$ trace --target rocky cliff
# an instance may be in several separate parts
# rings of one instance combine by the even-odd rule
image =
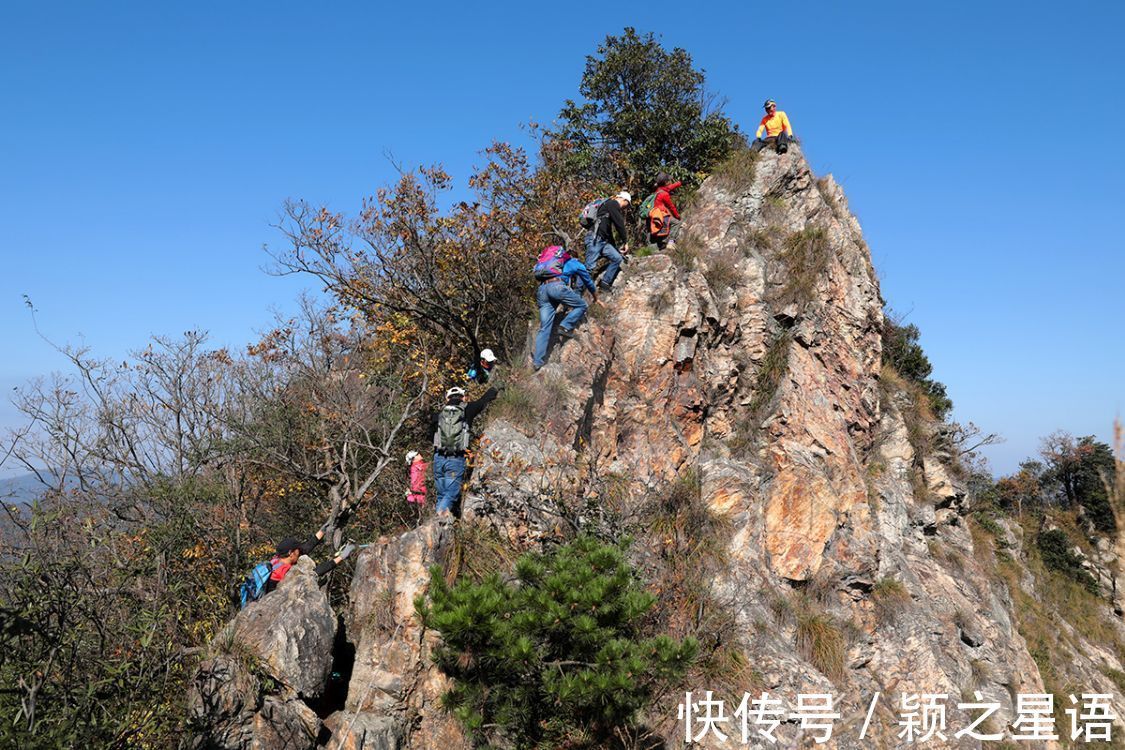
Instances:
[[[832,693],[841,716],[827,748],[905,747],[897,714],[903,693],[948,694],[946,739],[931,739],[928,747],[981,747],[981,741],[953,735],[974,718],[955,706],[961,699],[1000,703],[992,731],[1012,722],[1019,693],[1114,692],[1113,710],[1122,716],[1125,706],[1111,677],[1123,670],[1116,645],[1125,633],[1113,610],[1116,562],[1111,539],[1085,557],[1100,579],[1105,608],[1079,621],[1044,595],[1043,571],[1024,564],[1024,528],[999,519],[977,524],[955,460],[942,446],[940,427],[920,417],[911,388],[881,366],[882,298],[861,229],[832,177],[816,179],[796,146],[786,155],[739,156],[706,181],[687,210],[683,238],[673,252],[629,260],[615,290],[572,340],[556,346],[541,372],[511,372],[508,390],[489,416],[457,526],[427,525],[364,550],[357,563],[344,627],[355,656],[342,708],[321,718],[293,705],[317,696],[316,685],[304,685],[270,654],[304,648],[309,638],[241,639],[259,657],[257,670],[283,686],[275,695],[249,684],[257,678],[227,658],[209,664],[227,676],[201,680],[196,712],[203,724],[231,726],[212,747],[453,748],[466,746],[456,725],[438,706],[445,682],[428,661],[435,634],[422,631],[412,607],[436,562],[450,570],[504,568],[518,552],[581,529],[606,536],[633,534],[635,563],[660,597],[657,618],[670,633],[700,637],[707,661],[682,688],[732,696],[767,691],[793,709],[799,693]],[[655,706],[646,723],[670,748],[684,745],[684,728],[675,711],[683,693]],[[787,717],[776,731],[777,745],[754,739],[751,747],[811,747],[814,734]],[[261,726],[285,726],[293,738],[277,745]],[[741,746],[732,723],[727,744],[704,736],[699,747]],[[858,738],[874,693],[881,694],[864,739]],[[235,621],[236,635],[253,610],[272,606],[271,596]],[[302,664],[302,676],[322,675],[319,665]],[[308,616],[321,628],[324,613],[315,606]]]

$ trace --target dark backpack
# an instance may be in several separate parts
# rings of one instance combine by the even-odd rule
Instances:
[[[465,419],[465,404],[444,406],[438,418],[438,426],[434,436],[434,447],[437,452],[452,453],[464,452],[468,447],[470,435],[469,427]]]
[[[254,566],[251,572],[240,586],[240,608],[245,608],[250,602],[259,600],[264,592],[265,586],[274,569],[273,561],[263,561]]]

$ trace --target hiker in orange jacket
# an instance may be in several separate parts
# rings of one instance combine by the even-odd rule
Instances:
[[[752,151],[758,151],[765,147],[771,141],[775,142],[777,153],[782,154],[787,152],[789,143],[794,139],[792,128],[785,112],[777,110],[776,101],[767,98],[763,105],[766,113],[763,117],[756,132],[756,140],[752,147]],[[761,137],[764,130],[766,137]]]
[[[681,217],[671,197],[671,192],[683,185],[681,181],[673,181],[667,173],[662,172],[657,176],[655,197],[652,209],[649,214],[649,222],[650,242],[655,243],[659,250],[674,249],[681,222]]]

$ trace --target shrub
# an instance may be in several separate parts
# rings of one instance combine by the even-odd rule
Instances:
[[[746,139],[720,110],[707,107],[704,72],[694,69],[690,53],[678,47],[668,51],[651,33],[642,35],[629,26],[619,36],[607,36],[594,55],[588,56],[580,85],[581,102],[567,101],[560,114],[558,130],[550,134],[554,139],[575,145],[572,170],[586,179],[622,183],[637,192],[661,170],[691,184]]]
[[[1095,595],[1099,592],[1098,584],[1095,578],[1081,566],[1081,560],[1070,548],[1069,539],[1064,531],[1060,529],[1053,529],[1039,534],[1037,538],[1037,545],[1046,568],[1076,581],[1081,584],[1089,591]]]
[[[947,394],[945,385],[931,378],[932,366],[919,343],[920,331],[916,325],[902,325],[889,311],[884,320],[882,339],[883,364],[893,367],[902,378],[919,386],[928,400],[931,411],[938,420],[944,420],[952,410],[953,404]]]
[[[625,559],[625,547],[606,545],[586,536],[582,538],[544,554],[525,554],[516,565],[517,582],[507,583],[494,573],[478,584],[462,580],[448,586],[440,568],[432,569],[429,606],[420,597],[415,604],[425,625],[439,631],[444,642],[435,649],[434,662],[454,683],[442,700],[476,743],[506,742],[518,747],[604,746],[617,728],[633,725],[638,712],[683,676],[699,650],[695,639],[677,642],[667,636],[643,637],[639,625],[656,598],[641,588]]]

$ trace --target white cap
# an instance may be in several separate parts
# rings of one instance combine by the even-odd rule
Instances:
[[[485,361],[491,363],[496,361],[497,357],[490,348],[486,348],[480,352],[480,358]]]
[[[627,202],[631,202],[631,194],[627,191],[622,190],[616,197],[623,199]]]
[[[465,396],[465,390],[460,387],[454,386],[447,390],[446,394],[446,398],[448,399],[453,396]]]
[[[407,452],[405,458],[408,465],[412,463],[420,454],[416,451],[412,450]]]

